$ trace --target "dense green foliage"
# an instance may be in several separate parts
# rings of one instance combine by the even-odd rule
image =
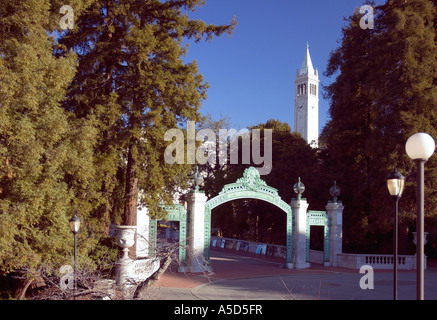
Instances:
[[[55,39],[46,34],[50,19],[49,1],[2,1],[0,8],[0,30],[7,31],[0,34],[0,83],[0,255],[0,272],[5,273],[21,268],[33,269],[45,264],[69,262],[71,248],[70,235],[68,220],[76,210],[81,211],[86,204],[86,191],[94,178],[94,169],[91,165],[93,155],[92,148],[95,142],[95,129],[87,119],[78,119],[72,114],[64,110],[60,104],[75,73],[76,65],[74,53],[69,53],[60,59],[52,55]],[[84,247],[84,252],[88,252],[96,241],[89,241]],[[86,210],[82,218],[86,221]]]
[[[201,123],[200,108],[208,87],[194,62],[188,64],[183,60],[187,49],[182,40],[202,41],[231,32],[236,23],[218,26],[190,19],[187,14],[203,4],[203,0],[124,0],[73,0],[68,4],[74,8],[74,25],[72,30],[61,30],[59,8],[64,4],[59,0],[0,0],[0,275],[21,272],[35,273],[42,269],[71,263],[72,242],[67,220],[76,213],[81,219],[79,261],[98,264],[111,249],[108,233],[110,223],[135,224],[137,206],[148,206],[153,217],[165,217],[158,204],[172,201],[175,190],[186,187],[192,165],[167,165],[164,160],[164,151],[169,144],[163,137],[168,129],[183,128],[189,120]],[[342,190],[341,199],[345,205],[344,220],[344,247],[346,251],[383,253],[391,250],[393,204],[386,189],[385,177],[395,167],[407,177],[407,186],[400,204],[401,226],[401,253],[412,253],[411,233],[415,228],[415,165],[405,154],[405,142],[415,132],[426,132],[437,138],[437,0],[388,0],[386,4],[375,8],[375,29],[360,29],[361,15],[357,12],[346,20],[340,46],[331,53],[326,74],[333,82],[325,87],[325,96],[330,99],[330,119],[321,136],[319,149],[313,149],[285,123],[273,119],[248,129],[273,129],[273,167],[270,174],[262,177],[287,203],[293,196],[293,186],[300,176],[306,187],[305,195],[312,210],[323,210],[329,198],[329,189],[335,179]],[[212,215],[213,227],[219,227],[226,236],[283,244],[285,214],[275,207],[261,201],[236,201],[217,208]],[[437,156],[426,163],[426,231],[430,232],[429,248],[437,246]],[[215,196],[226,185],[241,177],[247,165],[218,165],[208,170],[204,189],[209,197]],[[205,126],[217,130],[229,126],[227,118],[217,121],[207,118]]]
[[[344,189],[343,198],[346,205],[344,230],[347,250],[363,250],[379,252],[390,252],[393,217],[393,204],[388,197],[384,178],[396,167],[407,177],[407,186],[400,204],[401,218],[401,251],[407,252],[407,244],[412,247],[411,234],[415,227],[415,164],[406,156],[405,143],[413,133],[426,132],[436,138],[437,78],[436,14],[435,1],[423,0],[399,1],[393,0],[375,9],[375,30],[362,30],[359,25],[361,15],[356,13],[348,19],[350,24],[344,28],[341,46],[332,52],[326,76],[337,76],[334,82],[326,88],[326,95],[331,101],[330,114],[331,120],[323,131],[322,140],[326,152],[327,172],[339,175],[337,179]],[[436,233],[434,228],[437,211],[435,199],[437,183],[436,160],[434,156],[426,165],[426,203],[427,231],[431,231],[434,245]]]
[[[120,1],[95,1],[77,21],[74,29],[63,37],[60,42],[77,53],[79,57],[78,73],[71,85],[65,105],[80,118],[94,117],[98,120],[99,140],[95,152],[104,201],[100,209],[100,218],[130,225],[136,223],[137,196],[141,205],[147,205],[152,216],[162,216],[158,206],[163,202],[170,202],[177,187],[185,187],[188,174],[192,168],[188,165],[167,165],[164,160],[164,151],[167,145],[163,138],[166,131],[184,124],[189,120],[198,122],[200,118],[199,109],[208,87],[198,72],[196,63],[184,63],[182,59],[187,49],[181,44],[184,38],[199,40],[232,31],[233,25],[225,26],[206,25],[203,21],[190,20],[182,11],[192,11],[203,2],[198,0],[174,1]],[[115,211],[110,203],[115,201]]]
[[[90,260],[99,263],[111,246],[106,240],[111,222],[119,224],[135,224],[137,205],[148,205],[153,216],[163,216],[158,204],[171,201],[175,188],[186,186],[187,177],[193,167],[189,165],[168,165],[163,161],[166,144],[163,136],[168,129],[183,126],[187,120],[200,121],[199,109],[206,96],[207,85],[195,64],[182,61],[187,49],[182,39],[209,40],[224,33],[231,33],[236,23],[221,26],[209,25],[199,20],[191,20],[187,14],[203,4],[203,0],[176,0],[118,1],[106,0],[70,1],[69,5],[74,9],[73,29],[61,30],[59,9],[64,4],[57,0],[1,1],[0,5],[0,276],[15,271],[37,272],[40,268],[55,267],[71,263],[72,243],[68,221],[76,212],[83,223],[78,237],[80,261]]]

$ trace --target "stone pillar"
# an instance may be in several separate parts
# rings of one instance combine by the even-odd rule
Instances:
[[[307,241],[306,237],[307,229],[307,210],[309,205],[306,199],[293,199],[290,204],[293,214],[295,221],[293,232],[293,254],[294,268],[299,269],[309,268],[310,264],[306,262],[306,249]]]
[[[330,219],[331,224],[330,229],[329,242],[330,240],[330,258],[331,266],[335,267],[338,266],[338,254],[342,254],[342,245],[343,235],[342,228],[343,220],[342,218],[344,207],[341,201],[329,201],[326,207],[327,214]]]
[[[145,208],[138,208],[137,215],[137,237],[135,247],[136,245],[136,258],[139,259],[149,257],[149,223],[150,219],[148,213],[148,209],[144,207]]]
[[[207,267],[205,265],[204,253],[205,229],[205,205],[207,198],[204,192],[194,191],[187,195],[188,215],[189,226],[188,229],[188,263],[190,272],[199,273],[207,271]]]

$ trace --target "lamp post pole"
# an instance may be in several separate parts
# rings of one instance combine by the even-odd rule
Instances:
[[[395,203],[395,207],[393,229],[393,300],[397,300],[398,296],[397,275],[398,277],[398,265],[399,261],[398,256],[398,205],[404,189],[405,183],[405,177],[395,169],[386,179],[389,192]]]
[[[417,211],[416,230],[417,234],[416,245],[416,256],[417,260],[416,265],[417,272],[416,277],[416,300],[424,300],[424,163],[432,156],[435,151],[436,145],[434,139],[429,135],[425,133],[417,133],[409,138],[406,144],[406,152],[409,157],[416,162],[417,166]]]
[[[424,165],[426,160],[420,159],[416,160],[417,166],[417,211],[416,230],[417,234],[416,251],[417,264],[416,285],[416,300],[424,300]]]
[[[72,231],[74,239],[74,265],[73,272],[74,270],[73,280],[74,286],[73,284],[73,289],[74,301],[75,299],[76,291],[77,287],[76,270],[76,236],[79,231],[81,222],[79,218],[75,214],[69,221],[70,230]]]
[[[75,298],[76,288],[77,290],[77,286],[76,271],[77,273],[76,266],[77,257],[76,254],[76,238],[77,232],[73,232],[74,240],[74,281],[74,296]]]
[[[395,205],[394,226],[394,259],[393,263],[394,267],[394,280],[393,291],[393,300],[397,300],[398,298],[398,283],[397,279],[398,275],[398,211],[399,197],[395,197]]]

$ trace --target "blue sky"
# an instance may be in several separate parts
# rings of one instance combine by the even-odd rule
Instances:
[[[209,83],[208,98],[203,104],[202,113],[211,113],[215,119],[226,115],[230,117],[233,128],[240,129],[272,119],[276,119],[289,123],[294,131],[294,83],[296,71],[301,66],[305,53],[306,43],[308,42],[314,67],[318,69],[322,86],[334,81],[323,76],[326,69],[330,52],[338,47],[342,28],[345,24],[344,17],[352,15],[355,9],[363,6],[363,0],[313,0],[309,1],[281,0],[206,0],[206,4],[189,16],[214,24],[228,24],[234,15],[238,23],[232,37],[224,35],[209,42],[191,43],[188,50],[187,61],[196,60],[205,80]],[[320,91],[319,127],[321,131],[328,119],[329,101],[324,100]],[[385,0],[377,0],[376,4],[384,4]]]

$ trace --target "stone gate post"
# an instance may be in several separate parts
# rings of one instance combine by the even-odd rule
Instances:
[[[135,243],[136,249],[136,258],[139,259],[149,257],[149,246],[150,248],[149,239],[149,229],[150,219],[148,213],[148,209],[145,207],[137,209],[137,230],[136,245]],[[151,252],[156,248],[151,248]]]
[[[341,201],[329,201],[326,207],[327,214],[330,220],[331,225],[330,228],[330,256],[331,266],[338,266],[338,254],[342,254],[342,243],[343,233],[342,227],[343,221],[342,216],[344,207]]]
[[[207,198],[204,192],[194,191],[187,195],[186,199],[188,207],[188,220],[189,224],[188,229],[188,250],[187,254],[188,258],[188,263],[190,272],[197,273],[206,272],[205,260],[203,255],[204,251],[205,231],[205,205]]]
[[[294,268],[299,269],[309,268],[310,264],[306,262],[306,249],[307,241],[306,237],[307,225],[307,210],[309,205],[306,199],[292,199],[290,206],[291,207],[294,219],[293,240],[293,254]]]

